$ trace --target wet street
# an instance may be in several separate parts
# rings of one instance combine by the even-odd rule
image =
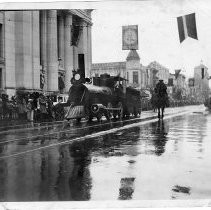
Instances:
[[[62,123],[56,123],[39,125],[1,128],[0,133],[0,201],[50,201],[127,200],[162,200],[189,199],[210,199],[211,195],[211,152],[211,114],[204,111],[204,106],[186,107],[183,113],[178,114],[180,109],[178,107],[174,114],[169,114],[167,109],[164,120],[159,121],[154,117],[156,113],[148,113],[145,120],[134,119],[123,122],[113,122],[98,124],[94,122],[90,124],[83,123],[78,125],[72,125],[62,130]]]

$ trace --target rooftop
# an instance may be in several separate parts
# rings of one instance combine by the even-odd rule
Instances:
[[[132,60],[140,60],[140,58],[136,50],[130,50],[130,51],[126,59],[127,61]]]

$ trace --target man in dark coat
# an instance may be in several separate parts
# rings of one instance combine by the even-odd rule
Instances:
[[[164,83],[163,80],[158,80],[160,81],[156,84],[155,91],[155,92],[161,95],[167,95],[167,87]]]
[[[163,80],[159,80],[159,81],[156,85],[155,89],[155,93],[156,93],[158,97],[160,97],[164,98],[165,104],[167,108],[169,105],[169,101],[167,91],[167,87],[164,83]]]

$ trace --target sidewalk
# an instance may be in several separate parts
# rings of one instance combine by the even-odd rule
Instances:
[[[0,122],[0,132],[4,132],[11,130],[15,130],[27,128],[27,129],[34,128],[38,128],[41,126],[48,126],[58,124],[58,125],[62,123],[61,121],[57,121],[36,123],[24,121],[16,120],[12,121],[7,121],[4,125],[3,122]],[[204,105],[190,105],[192,106],[174,107],[166,108],[164,112],[164,118],[165,120],[165,116],[187,111],[191,109],[192,110],[199,111],[203,112],[205,109]],[[141,112],[141,116],[138,118],[136,118],[136,120],[139,119],[144,120],[150,119],[157,118],[158,113],[153,111],[154,110],[151,110],[147,111],[143,111]]]
[[[191,105],[189,106],[173,107],[166,108],[164,111],[164,118],[165,120],[165,116],[175,114],[181,112],[185,112],[191,110],[193,110],[195,112],[201,112],[205,111],[205,109],[204,105]],[[141,114],[140,119],[155,118],[157,118],[158,114],[159,113],[152,111],[154,110],[151,110],[147,111],[142,111]]]

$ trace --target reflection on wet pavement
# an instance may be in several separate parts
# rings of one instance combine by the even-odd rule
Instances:
[[[158,199],[203,199],[210,198],[211,194],[211,180],[210,182],[211,170],[210,166],[211,160],[211,144],[209,137],[211,134],[211,115],[204,116],[197,114],[192,114],[143,125],[88,139],[33,152],[15,157],[0,159],[0,201],[60,201],[101,200],[127,200],[131,199],[135,200]],[[21,141],[15,144],[6,144],[0,146],[0,155],[17,150],[24,150],[32,145],[37,144],[36,141]],[[40,138],[37,142],[38,145],[45,144],[49,141],[54,142],[62,141],[80,135],[75,129],[71,134],[61,135],[47,138],[41,143]],[[85,132],[95,132],[99,129],[91,129],[91,131],[87,129]]]

